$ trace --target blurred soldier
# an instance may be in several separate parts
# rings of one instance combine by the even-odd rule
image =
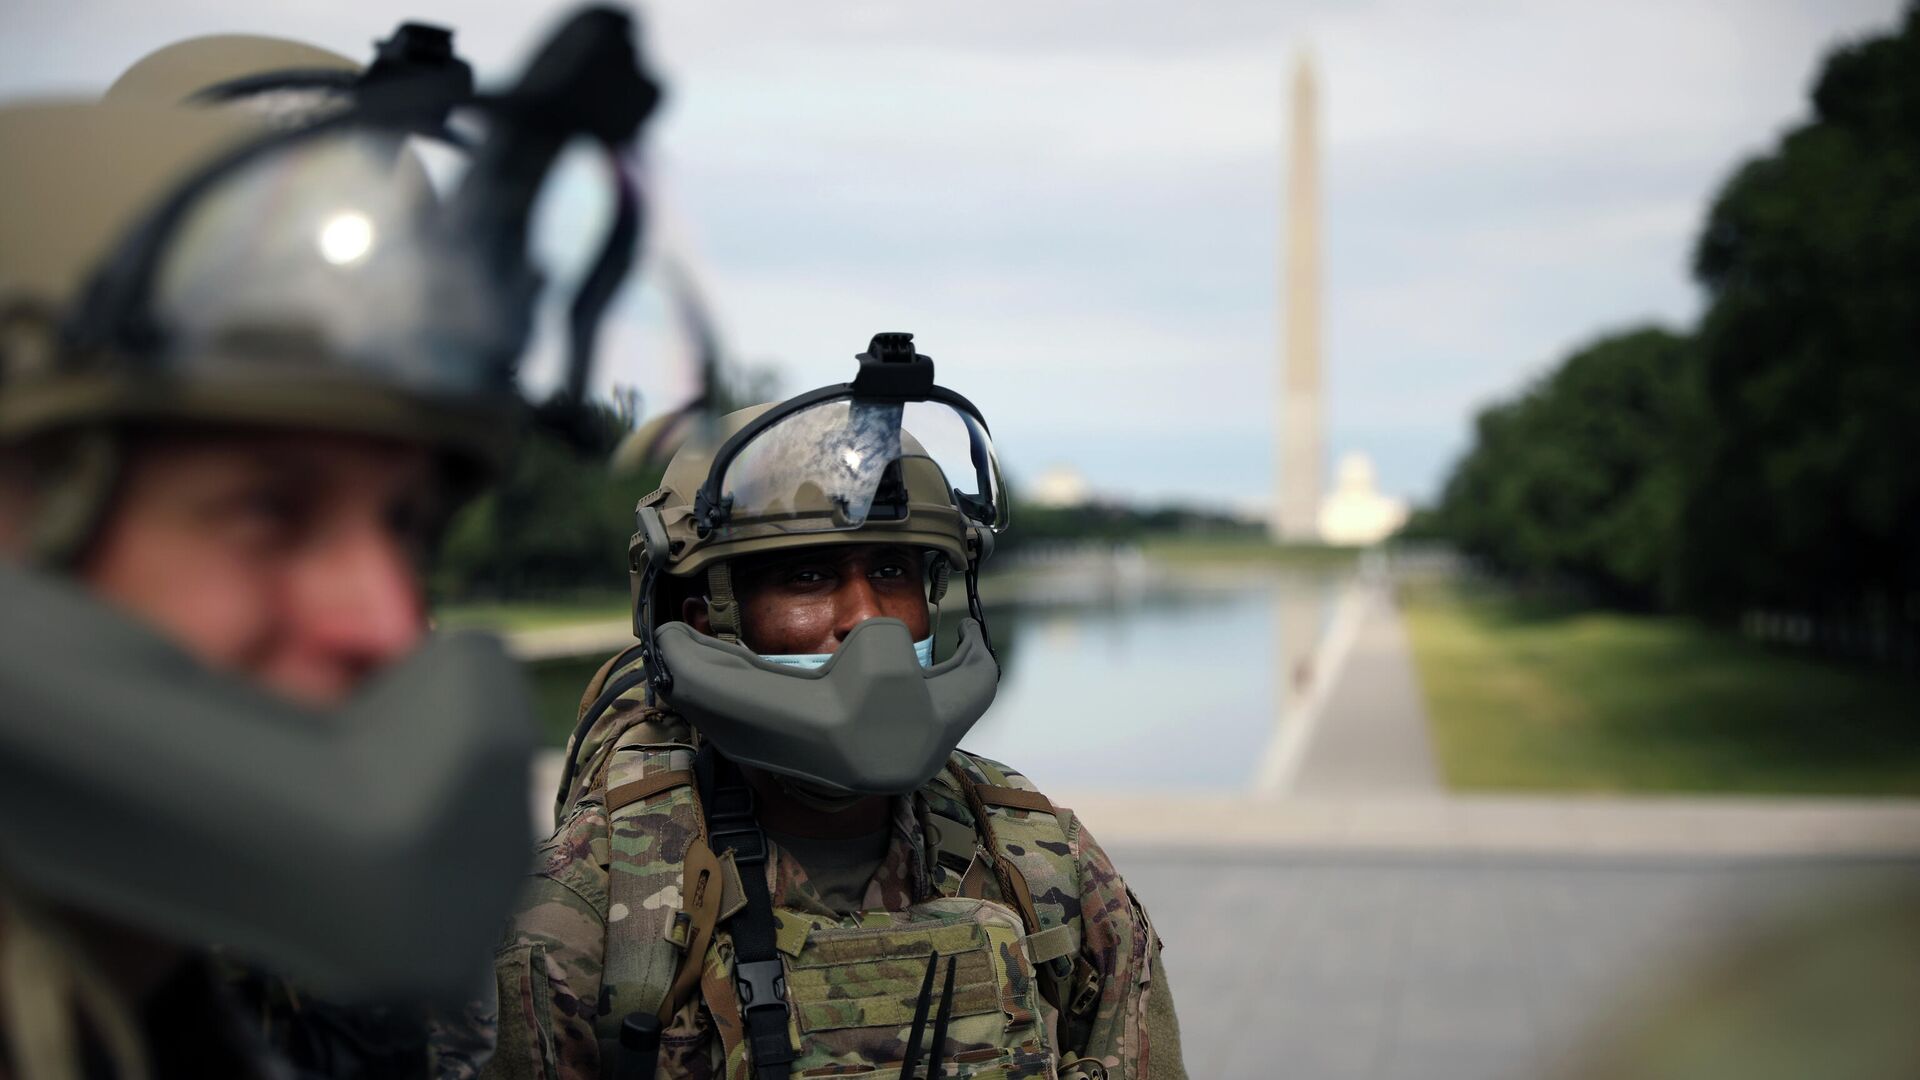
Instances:
[[[627,19],[595,9],[564,26],[512,93],[475,99],[462,65],[375,66],[362,77],[307,51],[262,85],[219,85],[221,95],[285,91],[273,110],[182,107],[157,68],[135,69],[103,103],[51,102],[0,108],[0,1072],[13,1077],[285,1075],[210,973],[210,946],[343,999],[457,1002],[469,993],[523,863],[527,706],[515,665],[484,637],[426,636],[421,571],[447,515],[502,461],[523,408],[515,375],[538,293],[526,235],[532,203],[560,145],[583,135],[612,147],[630,140],[655,96],[636,66]],[[443,135],[455,108],[492,122],[464,140],[469,166],[440,190],[405,145]],[[604,246],[596,287],[616,281],[632,245],[631,229]],[[600,307],[576,301],[576,347]],[[587,350],[575,348],[571,385],[583,383]]]
[[[497,961],[502,1022],[488,1076],[779,1077],[795,1074],[1119,1077],[1184,1075],[1155,932],[1109,860],[1071,811],[1056,807],[1014,770],[955,748],[993,699],[999,674],[977,595],[977,575],[1006,514],[988,430],[971,403],[934,383],[932,364],[903,333],[876,336],[855,381],[730,415],[673,457],[660,488],[641,501],[632,548],[638,645],[607,663],[589,689],[555,810],[559,821]],[[952,651],[934,657],[939,607],[956,583],[967,604]]]

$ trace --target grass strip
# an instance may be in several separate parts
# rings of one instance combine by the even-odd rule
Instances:
[[[1920,680],[1778,652],[1681,618],[1598,612],[1524,598],[1489,587],[1449,583],[1408,587],[1402,604],[1445,778],[1455,789],[1596,792],[1794,793],[1839,795],[1920,794]]]

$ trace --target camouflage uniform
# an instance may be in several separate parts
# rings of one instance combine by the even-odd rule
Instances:
[[[953,796],[934,783],[894,801],[890,844],[867,888],[860,914],[835,913],[821,900],[798,862],[775,846],[765,868],[784,952],[789,952],[789,993],[803,1037],[793,1075],[853,1073],[900,1059],[908,1017],[887,1012],[912,999],[925,970],[924,950],[907,957],[876,956],[827,973],[837,979],[852,969],[861,987],[809,986],[797,943],[885,927],[916,902],[977,923],[992,948],[962,952],[947,1061],[959,1063],[959,1075],[1050,1076],[1064,1063],[1083,1057],[1078,1076],[1183,1076],[1169,1002],[1158,1002],[1162,1025],[1149,1022],[1150,1001],[1159,994],[1159,942],[1142,910],[1100,847],[1068,811],[1059,812],[1068,844],[1050,856],[1070,859],[1081,887],[1076,897],[1054,889],[1040,901],[1059,905],[1082,920],[1080,955],[1090,973],[1087,1005],[1070,1026],[1045,1004],[1026,1011],[990,995],[989,965],[999,965],[1018,991],[1035,981],[1016,944],[1024,932],[1006,904],[935,899],[961,891],[999,902],[1001,885],[983,874],[982,890],[962,889],[958,873],[928,860],[927,808]],[[557,831],[539,850],[532,879],[496,960],[501,1008],[499,1043],[485,1076],[596,1078],[611,1068],[602,1058],[607,1017],[623,1010],[606,982],[608,926],[632,914],[610,900],[613,873],[639,874],[646,905],[682,905],[680,865],[649,868],[648,854],[686,841],[666,834],[698,819],[695,811],[645,836],[610,829],[607,770],[616,744],[686,741],[691,735],[677,716],[624,699],[602,717],[575,749],[582,768]],[[721,929],[699,975],[699,989],[664,1027],[658,1068],[663,1079],[750,1076],[729,974],[726,932]],[[1027,1026],[1030,1039],[992,1072],[968,1072],[969,1050],[982,1057],[1000,1041],[1002,1024]],[[955,755],[1011,786],[1026,786],[1019,774],[962,753]],[[1150,1045],[1150,1026],[1168,1045]],[[839,939],[833,949],[858,947]]]

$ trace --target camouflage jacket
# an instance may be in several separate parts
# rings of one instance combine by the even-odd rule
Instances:
[[[564,799],[571,799],[555,833],[538,851],[535,870],[496,959],[500,1007],[498,1044],[485,1076],[592,1078],[606,1074],[607,1028],[621,1010],[607,976],[609,925],[629,915],[610,899],[614,863],[622,873],[648,871],[632,854],[670,847],[673,837],[614,835],[607,806],[607,771],[615,744],[631,745],[636,723],[656,730],[645,741],[683,741],[690,736],[676,716],[621,702],[574,749],[585,766]],[[1044,902],[1064,906],[1079,919],[1077,1022],[1068,1025],[1041,1007],[1028,1020],[1051,1023],[1049,1061],[1021,1061],[1000,1075],[1050,1076],[1061,1063],[1085,1058],[1078,1075],[1092,1077],[1181,1076],[1176,1033],[1169,1058],[1149,1072],[1148,1007],[1160,947],[1151,925],[1103,851],[1069,811],[1058,811],[1065,844],[1049,856],[1074,867],[1078,895],[1063,895],[1058,883],[1048,882]],[[952,796],[931,785],[894,803],[891,844],[870,881],[860,914],[835,913],[820,899],[799,863],[776,846],[765,870],[783,935],[876,927],[904,909],[956,894],[959,874],[929,863],[928,805]],[[662,1035],[658,1074],[661,1078],[739,1078],[750,1074],[739,1040],[740,1021],[725,970],[725,930],[715,951],[709,949],[697,992],[672,1016]],[[889,1046],[875,1046],[870,1028],[862,1041],[837,1030],[813,1031],[795,1075],[848,1073],[898,1057]],[[1026,787],[1023,777],[992,763],[956,754],[1006,784]],[[681,904],[676,871],[646,903]],[[910,997],[922,974],[917,962],[899,973]],[[988,879],[978,896],[998,902],[1001,885]],[[1018,937],[1018,928],[986,928],[989,939],[998,933]],[[966,1049],[958,1019],[951,1038]],[[657,828],[673,829],[665,818],[652,817]],[[1013,901],[989,905],[1003,914]]]

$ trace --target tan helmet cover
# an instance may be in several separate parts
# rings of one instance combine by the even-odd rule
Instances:
[[[359,73],[362,65],[340,54],[289,39],[255,35],[225,34],[191,38],[156,49],[131,65],[108,90],[102,99],[109,102],[167,105],[187,104],[204,91],[247,77],[285,71]]]
[[[727,439],[775,405],[763,404],[729,414],[714,421],[710,431],[693,432],[670,461],[659,488],[640,501],[642,506],[658,510],[666,531],[670,552],[659,568],[671,576],[686,578],[716,563],[747,555],[831,545],[889,543],[915,546],[943,554],[956,569],[969,562],[967,521],[953,505],[940,469],[925,457],[913,456],[915,445],[903,432],[902,480],[907,489],[907,514],[901,520],[868,520],[859,527],[840,531],[795,533],[772,526],[744,526],[700,537],[692,514],[695,495],[707,479],[716,450]],[[644,538],[636,533],[633,542],[636,567]]]

